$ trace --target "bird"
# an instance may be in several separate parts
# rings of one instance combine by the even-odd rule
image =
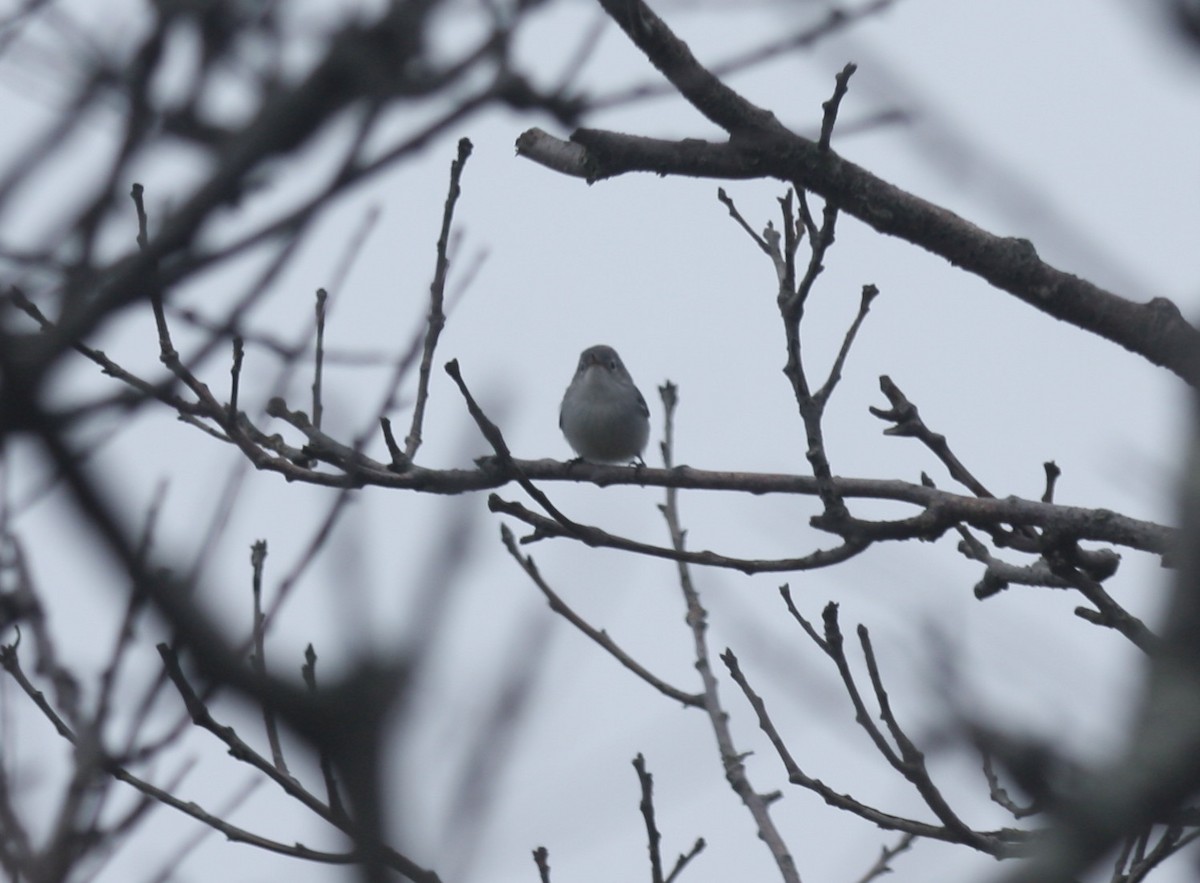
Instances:
[[[581,352],[576,371],[564,395],[560,409],[559,425],[571,447],[582,460],[598,463],[617,464],[636,461],[644,466],[641,456],[649,438],[649,408],[615,349],[607,345],[594,345]]]

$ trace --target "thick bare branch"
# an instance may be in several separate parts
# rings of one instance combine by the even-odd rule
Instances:
[[[904,191],[811,140],[789,131],[768,111],[749,102],[700,64],[683,42],[640,0],[602,0],[602,5],[632,41],[690,103],[729,134],[730,140],[721,144],[690,139],[677,142],[578,128],[570,140],[586,151],[571,162],[572,172],[560,165],[556,170],[595,180],[635,171],[672,175],[737,179],[771,177],[813,191],[881,233],[898,236],[946,259],[1051,316],[1105,338],[1173,372],[1193,386],[1200,382],[1200,333],[1168,300],[1157,298],[1144,304],[1130,301],[1041,261],[1030,241],[993,235],[945,209]],[[543,133],[531,137],[518,139],[518,153],[540,163],[563,151]]]

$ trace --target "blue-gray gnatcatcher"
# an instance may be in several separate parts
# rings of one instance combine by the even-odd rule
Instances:
[[[608,345],[597,345],[584,350],[580,357],[576,372],[565,393],[560,410],[560,427],[572,448],[585,460],[602,463],[626,463],[640,459],[649,437],[649,413],[647,405],[616,351]]]

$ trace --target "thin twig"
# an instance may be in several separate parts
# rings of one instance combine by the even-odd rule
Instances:
[[[156,646],[172,682],[178,691],[194,723],[212,734],[227,746],[232,756],[256,769],[282,788],[285,793],[337,828],[355,837],[360,850],[358,860],[364,863],[381,862],[419,882],[440,883],[437,874],[422,868],[409,859],[384,844],[377,837],[366,843],[372,832],[363,830],[363,816],[367,811],[360,807],[358,820],[350,820],[339,814],[305,788],[293,777],[282,773],[269,761],[237,735],[232,727],[221,725],[212,715],[204,701],[197,694],[184,675],[175,652],[163,642]],[[351,694],[357,687],[349,687],[340,698],[353,702],[358,700],[380,702],[381,696],[356,697]],[[364,709],[365,714],[382,716],[386,709],[380,706]],[[358,765],[370,765],[370,759],[359,756],[350,759]],[[340,750],[354,750],[343,740],[336,747]],[[323,725],[329,725],[327,713],[318,715]],[[380,686],[386,688],[386,684],[367,684],[357,690]],[[358,752],[362,752],[364,745],[358,745]]]
[[[542,845],[533,850],[532,855],[538,870],[541,883],[550,883],[550,868],[548,858],[548,849]]]
[[[821,151],[829,151],[831,139],[841,101],[847,92],[849,79],[857,69],[857,65],[848,62],[835,79],[835,90],[831,98],[823,103],[823,118],[818,142],[818,146]]]
[[[790,383],[805,433],[804,455],[812,470],[824,511],[813,524],[846,537],[844,530],[850,521],[848,509],[836,485],[826,449],[822,424],[824,411],[832,388],[827,380],[827,394],[813,393],[806,374],[801,329],[805,306],[823,266],[824,255],[834,242],[838,210],[832,202],[825,201],[822,224],[819,228],[815,224],[803,189],[798,186],[779,200],[784,238],[782,251],[776,262],[778,279],[777,304],[784,327],[787,358],[783,372]],[[801,241],[801,224],[808,232],[809,259],[803,276],[796,281],[796,257]],[[793,206],[793,193],[798,203],[799,218]]]
[[[721,657],[735,682],[740,687],[756,714],[760,728],[768,738],[778,755],[791,783],[813,792],[830,806],[857,816],[881,828],[951,843],[961,843],[960,838],[943,827],[889,813],[854,798],[805,773],[796,761],[769,715],[764,701],[750,686],[734,654],[727,650]],[[994,832],[982,832],[986,839],[980,847],[985,853],[999,857],[1009,857],[1028,854],[1034,835],[1014,829],[1005,829]]]
[[[706,840],[703,838],[697,838],[691,849],[686,853],[681,853],[678,857],[670,873],[667,875],[665,883],[673,883],[690,863],[694,859],[706,848]]]
[[[174,371],[179,357],[173,348],[163,306],[163,288],[157,277],[157,261],[151,263],[149,275],[148,294],[157,328],[162,362]],[[136,243],[143,254],[149,250],[148,219],[144,204],[144,189],[142,184],[134,183],[131,188],[131,197],[134,203],[137,217],[137,228]]]
[[[176,876],[185,859],[197,849],[212,832],[213,828],[200,828],[190,836],[181,842],[175,851],[163,861],[158,871],[145,878],[145,883],[170,883]],[[214,810],[213,815],[223,819],[231,817],[263,784],[263,780],[256,777],[247,777],[240,788],[236,791],[222,804]]]
[[[909,833],[904,833],[899,839],[895,846],[889,847],[885,846],[881,848],[880,855],[876,861],[856,883],[870,883],[883,875],[893,872],[890,864],[892,859],[911,848],[916,839],[916,835]]]
[[[229,407],[230,413],[238,412],[239,402],[240,376],[244,358],[244,339],[239,335],[234,335],[232,339],[232,346],[231,381]]]
[[[326,312],[327,291],[323,288],[318,288],[315,297],[315,341],[314,370],[312,386],[312,423],[316,428],[320,429],[323,414],[322,389],[324,358],[324,339]]]
[[[1150,657],[1160,652],[1162,641],[1158,634],[1153,631],[1138,617],[1130,613],[1112,598],[1103,585],[1080,568],[1071,568],[1071,578],[1075,587],[1094,607],[1077,607],[1074,611],[1075,615],[1093,624],[1113,629],[1122,635]],[[1063,572],[1055,568],[1056,573]]]
[[[253,610],[252,619],[253,651],[251,655],[252,666],[265,680],[267,673],[267,666],[265,656],[265,639],[266,623],[262,603],[262,583],[264,566],[267,555],[267,541],[258,539],[251,548]],[[275,712],[269,697],[264,697],[261,706],[268,742],[276,769],[286,775],[290,775],[282,750]]]
[[[128,784],[157,801],[196,819],[220,832],[232,841],[246,843],[273,852],[314,861],[339,864],[350,864],[361,860],[356,853],[328,853],[309,849],[299,844],[284,844],[264,838],[232,825],[219,816],[204,811],[195,802],[182,800],[166,789],[159,788],[131,773],[123,767],[109,762],[105,770],[119,781]],[[56,713],[39,690],[33,686],[19,665],[14,646],[2,646],[0,650],[0,662],[30,699],[34,702],[61,735],[73,745],[77,742],[77,735]]]
[[[390,468],[400,472],[407,471],[411,464],[397,442],[389,417],[383,416],[380,420],[381,431],[385,440],[385,444],[391,458]]]
[[[572,624],[575,628],[599,645],[623,666],[664,695],[687,706],[700,707],[702,703],[699,695],[686,692],[669,684],[656,676],[621,649],[605,631],[593,627],[570,607],[545,581],[532,558],[521,554],[510,529],[501,524],[501,538],[505,547],[547,599],[552,610]]]
[[[639,805],[645,824],[647,835],[647,843],[651,869],[651,883],[664,883],[664,879],[660,848],[661,836],[656,824],[653,797],[653,778],[646,766],[644,757],[640,752],[632,762],[637,773],[641,789],[641,799]]]
[[[871,406],[868,410],[873,416],[893,424],[884,431],[884,435],[916,438],[941,460],[953,479],[981,498],[994,498],[994,494],[986,488],[954,454],[944,436],[929,429],[920,416],[917,406],[910,401],[889,376],[880,376],[880,388],[892,405],[888,410]]]
[[[423,419],[429,392],[429,385],[434,354],[439,337],[445,323],[443,307],[445,285],[449,267],[448,245],[455,207],[461,192],[460,182],[464,167],[473,149],[469,139],[461,138],[458,144],[458,155],[451,165],[449,190],[444,205],[442,223],[437,243],[437,253],[434,276],[430,286],[430,307],[427,319],[425,340],[418,375],[417,391],[411,426],[405,441],[405,453],[409,461],[414,458],[421,444]]]
[[[982,741],[979,746],[982,762],[982,770],[988,786],[990,799],[1012,814],[1015,819],[1025,818],[1043,810],[1036,800],[1026,805],[1018,804],[1011,796],[1001,783],[993,762],[992,753]]]
[[[707,638],[707,612],[694,585],[689,565],[679,560],[676,567],[679,583],[687,608],[686,621],[692,634],[695,665],[703,685],[703,705],[716,740],[727,781],[749,811],[757,828],[759,836],[771,854],[785,883],[800,883],[800,877],[790,850],[770,815],[771,796],[761,794],[751,785],[741,754],[735,747],[727,713],[721,704],[718,693],[718,683],[710,662]],[[677,387],[668,381],[658,388],[664,409],[664,434],[660,447],[665,469],[673,467],[674,412],[678,402]],[[667,487],[665,503],[660,507],[675,551],[684,552],[685,532],[680,524],[677,489]]]
[[[1061,470],[1054,461],[1048,461],[1043,464],[1046,480],[1046,486],[1042,498],[1042,502],[1049,503],[1053,503],[1056,484],[1058,479],[1063,474]]]
[[[72,343],[72,348],[97,365],[103,374],[110,376],[136,390],[139,395],[137,401],[123,401],[119,403],[128,408],[145,400],[152,399],[162,402],[181,415],[196,415],[204,413],[199,406],[176,395],[171,391],[176,385],[175,378],[156,384],[149,382],[123,368],[100,351],[77,341]],[[57,331],[57,326],[47,318],[22,289],[11,285],[7,290],[10,303],[34,319],[44,333]]]
[[[730,215],[764,253],[770,256],[774,255],[775,251],[770,244],[751,227],[738,210],[732,200],[723,188],[718,188],[717,194],[719,200],[727,209]]]
[[[914,786],[925,802],[949,832],[958,836],[963,843],[978,849],[985,838],[969,827],[954,811],[932,779],[923,754],[900,725],[892,710],[889,697],[883,683],[881,674],[867,628],[860,624],[857,629],[869,676],[881,717],[899,750],[900,761],[892,765]]]
[[[748,574],[767,572],[791,572],[824,568],[849,560],[868,548],[871,543],[851,540],[829,549],[819,549],[800,557],[780,559],[746,559],[727,556],[707,550],[695,551],[645,543],[611,534],[597,527],[576,522],[568,529],[555,519],[547,518],[514,501],[507,501],[492,493],[488,499],[489,510],[513,516],[533,527],[534,533],[522,539],[523,544],[554,537],[561,537],[579,540],[590,546],[611,548],[674,561],[735,570]]]
[[[556,522],[568,531],[576,533],[580,530],[580,526],[559,511],[544,493],[534,485],[515,462],[499,428],[489,420],[471,394],[463,379],[456,359],[445,364],[446,373],[454,380],[464,398],[469,412],[487,441],[491,444],[502,465],[512,469],[519,484]]]
[[[1177,854],[1200,838],[1200,830],[1196,829],[1187,830],[1177,825],[1167,825],[1161,832],[1158,840],[1150,850],[1146,852],[1146,841],[1152,832],[1149,828],[1135,840],[1138,848],[1135,854],[1129,857],[1128,863],[1122,876],[1118,878],[1121,883],[1140,883],[1167,859]]]
[[[335,818],[348,822],[348,816],[342,801],[333,768],[332,760],[325,746],[318,746],[319,764],[326,790],[327,800],[331,813]],[[301,668],[302,678],[311,695],[317,694],[316,668],[317,656],[311,642],[305,649],[305,661]]]
[[[801,626],[811,640],[828,655],[829,649],[824,639],[808,619],[800,613],[793,600],[789,584],[782,584],[779,590],[787,609],[792,616]]]
[[[815,394],[817,401],[827,402],[841,378],[843,369],[851,347],[869,311],[871,303],[879,293],[879,289],[873,284],[863,285],[859,309],[844,338],[826,381]]]

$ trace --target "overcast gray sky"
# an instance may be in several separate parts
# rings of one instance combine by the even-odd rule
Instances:
[[[371,206],[382,213],[347,279],[331,296],[329,348],[396,352],[422,323],[449,163],[460,135],[474,142],[458,213],[458,272],[485,251],[483,267],[453,307],[437,363],[454,358],[518,457],[569,457],[556,410],[581,348],[600,342],[615,345],[652,406],[651,463],[657,463],[662,411],[655,388],[667,378],[680,385],[676,460],[701,468],[805,473],[803,434],[786,381],[773,269],[715,199],[721,183],[753,226],[777,220],[781,184],[626,177],[589,186],[515,157],[513,141],[528,126],[554,123],[492,110],[336,206],[253,318],[260,328],[292,339],[310,322],[312,290],[330,283],[348,242]],[[665,854],[672,858],[702,835],[710,846],[688,873],[689,880],[772,879],[776,873],[722,772],[706,721],[653,693],[551,613],[503,550],[483,496],[448,500],[370,490],[360,496],[325,562],[300,582],[273,635],[272,658],[292,670],[310,640],[331,669],[369,645],[391,647],[404,635],[419,566],[451,517],[469,511],[471,557],[458,579],[443,654],[428,679],[426,724],[401,751],[405,837],[415,857],[455,880],[535,880],[530,850],[547,845],[556,881],[635,880],[647,872],[633,757],[643,752],[655,777]],[[731,84],[799,130],[813,130],[842,65],[857,62],[842,122],[900,110],[907,121],[834,137],[834,148],[871,171],[996,233],[1031,239],[1044,259],[1137,301],[1169,296],[1191,315],[1199,309],[1197,124],[1200,72],[1133,3],[1089,0],[900,0],[886,13],[830,41],[732,78]],[[1057,500],[1169,521],[1184,389],[1169,373],[1044,315],[931,256],[843,217],[807,320],[806,353],[822,377],[867,282],[881,288],[827,416],[829,451],[836,474],[952,483],[916,442],[880,435],[878,376],[888,373],[996,495],[1041,496],[1044,460],[1063,468]],[[1137,655],[1070,614],[1075,600],[1017,587],[983,604],[970,594],[980,568],[958,557],[949,534],[936,544],[874,550],[849,565],[789,579],[806,616],[837,600],[846,632],[862,621],[871,629],[900,717],[932,740],[946,709],[932,675],[949,658],[966,711],[1005,727],[1038,731],[1080,751],[1101,752],[1121,738],[1121,702],[1136,685]],[[785,618],[776,590],[782,578],[698,570],[698,586],[712,613],[711,647],[735,649],[813,776],[900,814],[917,810],[914,795],[876,760],[825,660]],[[550,584],[657,673],[689,689],[696,683],[673,565],[552,541],[528,547]],[[166,479],[163,548],[194,553],[237,456],[166,414],[147,413],[118,433],[97,456],[103,472],[140,509]],[[249,543],[267,538],[271,585],[284,574],[329,506],[329,494],[250,474],[210,569],[206,601],[239,629],[249,621]],[[475,716],[486,712],[513,657],[541,639],[548,642],[529,713],[512,746],[473,865],[448,827],[442,792]],[[811,795],[791,788],[731,682],[723,690],[758,790],[785,790],[774,810],[807,880],[856,880],[894,836],[833,813]],[[67,654],[82,663],[105,656],[95,623],[114,617],[123,586],[91,584],[104,565],[77,537],[62,502],[48,498],[23,516],[38,579],[55,590],[51,611]],[[692,493],[681,498],[691,546],[750,556],[800,555],[829,540],[808,527],[813,501]],[[717,62],[799,25],[822,4],[661,4],[662,14],[704,62]],[[666,543],[655,490],[578,485],[548,489],[569,516],[654,543]],[[181,878],[325,880],[343,873],[262,854],[211,836],[180,871]],[[488,452],[447,377],[436,372],[421,461],[430,466],[459,465]],[[719,137],[714,128],[677,98],[655,98],[597,115],[588,125],[659,137]],[[325,429],[347,440],[368,428],[386,372],[329,366]],[[521,55],[553,77],[596,12],[589,2],[554,4],[521,39]],[[23,138],[57,109],[51,69],[0,67],[0,111]],[[53,229],[52,206],[95,167],[83,144],[24,213],[0,218],[6,244]],[[654,71],[611,25],[582,78],[597,95],[655,78]],[[268,835],[318,846],[337,842],[264,786],[236,817]],[[248,776],[200,733],[188,741],[200,764],[183,787],[189,798],[215,807]],[[193,829],[166,810],[101,880],[139,879]],[[994,861],[931,843],[897,860],[895,880],[959,879],[962,872],[996,873]],[[970,758],[949,749],[934,764],[979,826],[1000,824]],[[1128,555],[1112,588],[1134,612],[1153,617],[1166,591],[1158,563]],[[96,344],[136,368],[157,364],[150,315],[113,324]],[[143,174],[152,216],[189,184],[184,158],[165,157]],[[216,314],[251,273],[244,265],[179,293],[179,301]],[[106,3],[104,16],[77,3],[99,41],[116,43],[138,16],[136,4]],[[340,132],[280,171],[278,199],[300,191]],[[274,364],[250,350],[243,407],[260,407],[277,382]],[[16,757],[40,769],[47,727],[37,719],[13,726]],[[25,450],[13,451],[9,479],[17,498],[38,472]],[[64,395],[106,387],[83,365],[63,379]],[[306,407],[308,375],[293,376],[286,390],[292,407]],[[228,367],[214,362],[207,374],[223,385]],[[8,709],[23,701],[3,684]]]

